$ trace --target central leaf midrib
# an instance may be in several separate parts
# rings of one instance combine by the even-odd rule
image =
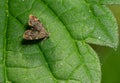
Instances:
[[[38,46],[42,53],[46,62],[49,69],[50,72],[51,70],[51,73],[55,80],[57,79],[54,75],[52,71],[46,58],[44,53],[39,44],[38,45]]]

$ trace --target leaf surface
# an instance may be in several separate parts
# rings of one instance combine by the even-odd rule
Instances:
[[[7,83],[64,83],[100,83],[101,79],[101,72],[99,58],[95,52],[88,43],[90,43],[107,46],[111,47],[116,48],[118,44],[118,33],[116,21],[111,12],[105,5],[95,4],[91,4],[90,2],[83,0],[76,0],[72,1],[68,0],[55,0],[57,1],[51,0],[11,0],[9,1],[1,0],[0,3],[1,5],[2,3],[0,11],[3,13],[0,17],[1,21],[0,22],[1,27],[0,36],[1,37],[0,42],[1,46],[0,47],[1,54],[0,55],[0,78],[2,82]],[[42,23],[49,33],[50,37],[48,39],[35,41],[27,41],[23,40],[23,34],[28,25],[28,16],[31,14],[35,15]],[[9,10],[9,14],[5,12]],[[8,10],[6,6],[6,5],[8,5]]]

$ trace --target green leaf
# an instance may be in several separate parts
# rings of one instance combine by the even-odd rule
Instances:
[[[6,78],[6,65],[5,67],[6,64],[5,63],[6,59],[5,61],[6,55],[6,36],[7,22],[7,12],[8,12],[6,4],[7,2],[4,0],[5,1],[0,0],[0,14],[1,12],[0,16],[0,20],[1,18],[0,23],[0,82],[4,82]]]
[[[101,72],[99,58],[95,52],[88,43],[90,43],[107,46],[111,47],[116,48],[118,44],[118,34],[117,25],[115,20],[110,10],[104,5],[100,5],[99,3],[95,3],[91,4],[92,2],[88,2],[84,0],[76,0],[72,1],[68,0],[9,0],[8,2],[4,0],[0,0],[0,13],[1,11],[0,20],[1,18],[0,25],[1,25],[0,30],[0,52],[0,81],[3,83],[100,83],[101,79]],[[34,41],[24,41],[22,36],[26,29],[28,24],[28,16],[31,14],[37,16],[38,18],[46,28],[50,35],[49,39]]]
[[[120,4],[120,0],[100,0],[100,3],[103,4]]]

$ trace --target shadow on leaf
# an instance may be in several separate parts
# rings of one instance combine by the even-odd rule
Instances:
[[[22,45],[29,45],[36,44],[40,43],[43,39],[35,40],[26,40],[24,39],[21,41]]]

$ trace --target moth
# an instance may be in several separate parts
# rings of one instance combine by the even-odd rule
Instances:
[[[29,15],[29,18],[28,25],[32,27],[30,30],[26,30],[23,35],[23,38],[27,40],[34,40],[43,39],[49,37],[49,34],[48,33],[40,21],[40,19],[39,21],[37,17],[33,15]]]

